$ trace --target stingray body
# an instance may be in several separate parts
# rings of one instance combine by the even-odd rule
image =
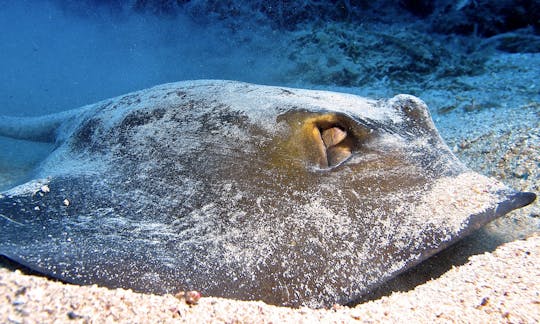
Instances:
[[[34,180],[4,192],[0,201],[0,254],[42,273],[73,283],[129,288],[142,292],[165,293],[196,289],[205,295],[264,301],[275,304],[318,307],[351,302],[392,277],[437,252],[491,220],[535,200],[535,194],[517,192],[469,170],[458,161],[438,135],[423,101],[406,95],[378,101],[347,94],[264,86],[228,81],[193,81],[162,85],[59,114],[27,119],[1,117],[0,135],[56,143],[56,147],[34,172]]]

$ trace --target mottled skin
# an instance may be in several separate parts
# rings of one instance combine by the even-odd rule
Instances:
[[[469,171],[452,155],[435,130],[424,103],[411,96],[398,96],[390,100],[375,101],[345,94],[261,86],[229,81],[196,81],[163,85],[56,115],[24,120],[5,118],[0,120],[0,135],[56,142],[57,147],[35,172],[35,179],[44,179],[6,192],[0,200],[0,254],[50,276],[81,284],[98,284],[156,293],[172,293],[182,290],[199,290],[205,295],[264,301],[275,304],[318,307],[351,302],[385,281],[426,258],[494,218],[534,201],[533,194],[519,193]],[[444,197],[436,193],[447,187],[457,197]],[[460,191],[478,193],[461,197]]]

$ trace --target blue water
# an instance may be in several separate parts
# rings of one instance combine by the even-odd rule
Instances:
[[[270,51],[256,51],[252,49],[254,45],[271,43],[271,30],[263,28],[249,31],[248,36],[233,35],[231,31],[216,24],[194,23],[193,19],[181,14],[174,16],[158,16],[151,13],[140,13],[115,11],[112,4],[85,6],[82,1],[79,8],[67,8],[57,4],[70,1],[0,1],[0,113],[12,115],[35,115],[71,109],[103,99],[162,83],[188,79],[216,78],[241,80],[260,83],[273,83],[276,79],[276,61],[280,56]]]

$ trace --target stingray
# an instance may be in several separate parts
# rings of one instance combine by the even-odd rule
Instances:
[[[519,192],[465,167],[452,153],[440,137],[422,100],[409,95],[398,95],[390,99],[373,100],[349,94],[248,84],[239,82],[206,80],[165,84],[62,113],[32,118],[0,117],[0,134],[7,137],[54,143],[54,150],[28,175],[31,180],[3,192],[0,201],[0,254],[37,272],[74,284],[92,284],[158,294],[198,289],[203,295],[261,301],[277,305],[323,307],[352,302],[400,273],[440,251],[494,219],[534,201],[534,193]]]

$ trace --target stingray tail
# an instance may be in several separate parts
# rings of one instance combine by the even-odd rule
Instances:
[[[31,141],[53,143],[58,141],[61,129],[67,127],[74,122],[76,116],[79,116],[84,109],[76,109],[58,113],[35,117],[20,117],[0,116],[0,136]]]

